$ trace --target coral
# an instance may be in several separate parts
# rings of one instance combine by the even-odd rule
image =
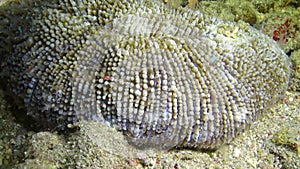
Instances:
[[[243,22],[225,22],[201,13],[184,9],[171,9],[155,1],[138,2],[134,1],[62,1],[51,1],[35,6],[33,10],[24,13],[26,29],[20,31],[23,36],[14,34],[20,41],[13,46],[14,50],[4,55],[1,77],[21,107],[40,124],[46,127],[65,129],[80,120],[98,120],[116,128],[124,133],[133,144],[142,147],[154,147],[164,149],[175,147],[216,148],[238,136],[267,108],[274,104],[287,88],[290,71],[290,60],[273,40]],[[9,24],[13,25],[12,20],[8,19]]]

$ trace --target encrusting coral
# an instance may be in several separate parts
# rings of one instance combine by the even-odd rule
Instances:
[[[0,35],[0,41],[10,41],[2,51],[1,78],[13,95],[17,97],[20,106],[25,108],[28,114],[44,126],[64,129],[73,123],[82,120],[97,120],[115,127],[126,135],[132,143],[140,147],[151,147],[166,149],[174,147],[215,148],[230,141],[242,132],[254,121],[261,112],[273,104],[276,100],[287,88],[290,71],[290,60],[274,41],[245,23],[224,22],[196,11],[181,9],[171,9],[156,1],[106,0],[102,1],[90,0],[61,0],[57,1],[15,4],[13,10],[29,5],[33,10],[22,10],[18,12],[8,12],[5,8],[1,9],[1,24],[6,25]],[[14,20],[20,14],[24,20]],[[11,33],[13,38],[6,39]]]

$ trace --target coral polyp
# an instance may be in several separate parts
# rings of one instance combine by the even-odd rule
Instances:
[[[14,34],[19,41],[4,54],[1,70],[1,77],[13,94],[19,100],[20,106],[24,107],[28,114],[44,126],[65,129],[68,125],[81,120],[95,120],[103,122],[120,130],[136,145],[142,147],[154,147],[165,149],[177,147],[207,148],[212,149],[230,141],[241,133],[264,111],[273,104],[287,89],[290,71],[290,60],[274,41],[245,23],[226,22],[203,14],[198,11],[192,11],[185,9],[171,9],[156,1],[109,1],[96,1],[90,0],[66,1],[60,0],[39,4],[31,4],[35,10],[25,11],[21,15],[28,19],[26,29]],[[13,14],[6,16],[8,20]],[[21,22],[16,22],[15,28]]]

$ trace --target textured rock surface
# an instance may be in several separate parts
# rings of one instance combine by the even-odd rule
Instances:
[[[289,77],[289,59],[272,40],[244,23],[234,23],[224,22],[197,12],[169,9],[157,3],[151,2],[140,3],[119,1],[115,3],[108,1],[74,1],[66,2],[60,1],[36,8],[37,13],[28,13],[28,26],[16,33],[20,41],[13,52],[6,56],[2,64],[2,79],[7,79],[8,86],[19,99],[30,115],[46,126],[64,128],[69,124],[81,120],[98,120],[114,126],[125,133],[136,144],[142,146],[152,146],[160,148],[170,148],[176,146],[208,148],[215,148],[233,139],[252,123],[263,110],[269,106],[286,90]],[[8,18],[8,24],[18,27],[21,23],[11,23]]]

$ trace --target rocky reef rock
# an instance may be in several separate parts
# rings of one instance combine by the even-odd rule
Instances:
[[[75,1],[55,0],[39,2],[24,1],[11,3],[1,9],[1,30],[0,34],[1,46],[1,81],[23,109],[39,123],[46,127],[65,129],[71,124],[81,120],[97,120],[114,127],[123,132],[131,142],[140,147],[153,147],[163,149],[178,147],[207,148],[212,149],[230,141],[244,131],[258,116],[261,112],[274,104],[287,88],[290,71],[290,60],[274,41],[250,26],[242,22],[237,23],[227,22],[205,15],[200,12],[183,9],[171,9],[156,1],[106,0],[81,0]]]

